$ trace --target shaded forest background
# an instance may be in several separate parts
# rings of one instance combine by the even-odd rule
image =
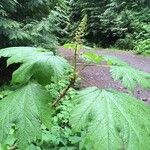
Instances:
[[[88,18],[87,30],[85,38],[85,44],[87,45],[107,48],[110,47],[114,47],[120,49],[124,49],[131,50],[136,49],[140,53],[149,53],[150,37],[150,0],[105,0],[101,1],[97,0],[34,0],[2,0],[0,3],[0,38],[1,36],[0,47],[2,48],[12,46],[28,45],[29,46],[38,46],[51,49],[55,47],[58,43],[63,44],[66,42],[70,42],[74,36],[75,31],[81,20],[86,14]]]

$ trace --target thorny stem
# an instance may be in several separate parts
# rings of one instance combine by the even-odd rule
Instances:
[[[66,88],[62,90],[64,91],[60,92],[60,94],[58,98],[56,99],[52,105],[54,107],[58,106],[57,105],[61,100],[61,99],[65,97],[69,89],[74,86],[77,76],[77,57],[78,53],[77,55],[78,45],[76,44],[74,52],[74,60],[73,64],[74,66],[73,77],[71,77],[70,82]]]
[[[78,44],[76,44],[74,52],[74,70],[73,74],[75,74],[73,76],[76,81],[77,75],[77,54],[78,48]]]
[[[63,97],[65,97],[69,89],[73,86],[74,86],[75,80],[73,77],[70,81],[69,85],[64,89],[63,90],[60,94],[58,98],[56,99],[52,105],[54,107],[56,107],[59,102],[60,102]]]
[[[56,106],[61,100],[64,96],[66,96],[67,93],[70,88],[74,86],[77,76],[77,60],[78,52],[77,54],[78,50],[78,44],[81,44],[82,43],[82,39],[84,36],[86,28],[87,19],[87,15],[85,15],[80,24],[77,31],[76,30],[75,37],[75,45],[74,54],[74,58],[73,62],[74,61],[73,63],[74,67],[73,76],[70,80],[70,82],[68,86],[61,92],[59,96],[54,102],[52,105],[52,106]]]

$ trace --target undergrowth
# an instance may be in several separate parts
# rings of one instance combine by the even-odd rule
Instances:
[[[11,150],[15,149],[24,150],[47,150],[51,149],[58,150],[118,150],[118,149],[133,150],[137,149],[142,150],[149,150],[150,136],[150,111],[149,106],[138,100],[133,96],[134,90],[139,86],[150,90],[150,74],[144,72],[133,68],[125,62],[114,57],[99,55],[89,52],[85,52],[79,56],[80,47],[83,43],[84,32],[86,28],[86,16],[85,16],[76,32],[74,40],[71,45],[74,52],[73,65],[72,67],[65,59],[50,52],[45,49],[29,47],[14,47],[2,49],[0,51],[0,58],[7,58],[7,66],[18,63],[21,65],[13,72],[9,86],[0,92],[0,141],[2,150]],[[130,94],[123,93],[113,89],[100,89],[96,87],[90,87],[78,91],[74,89],[74,87],[79,75],[77,63],[79,57],[81,58],[89,64],[97,66],[101,66],[110,68],[110,72],[114,80],[120,80],[123,86],[127,88]]]

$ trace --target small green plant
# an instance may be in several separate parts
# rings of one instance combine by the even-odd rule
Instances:
[[[150,39],[149,39],[142,41],[136,44],[138,45],[135,47],[135,52],[136,50],[137,54],[150,55]]]

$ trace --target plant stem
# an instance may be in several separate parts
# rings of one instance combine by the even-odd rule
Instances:
[[[69,85],[62,90],[62,92],[60,92],[60,94],[58,98],[56,99],[52,105],[54,107],[58,106],[57,105],[61,100],[61,99],[65,97],[69,89],[74,86],[77,76],[77,57],[78,53],[77,55],[78,46],[77,43],[74,51],[74,61],[73,59],[74,62],[73,63],[74,67],[73,76],[70,80],[70,81]]]
[[[56,107],[59,102],[60,102],[63,97],[65,97],[69,89],[74,86],[75,80],[73,77],[70,81],[69,85],[65,88],[63,90],[60,94],[58,98],[56,99],[52,105],[54,107]]]
[[[73,77],[76,81],[77,75],[77,54],[78,48],[78,44],[76,44],[74,52],[74,68]]]

